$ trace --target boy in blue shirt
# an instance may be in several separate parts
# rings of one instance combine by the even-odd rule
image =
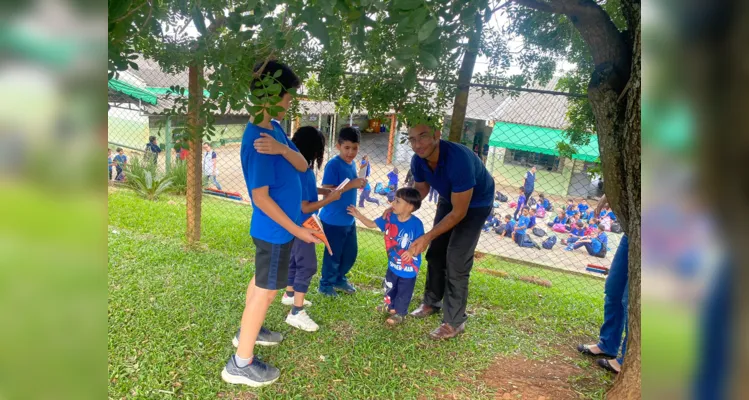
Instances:
[[[570,230],[570,235],[567,239],[563,239],[562,243],[567,245],[567,250],[571,250],[574,243],[586,236],[585,233],[585,227],[583,221],[578,221],[574,227]]]
[[[500,236],[503,236],[513,238],[514,236],[514,231],[515,223],[511,215],[508,214],[504,216],[505,221],[504,230]]]
[[[608,239],[605,233],[605,228],[599,225],[598,230],[597,236],[586,237],[579,240],[574,244],[573,249],[577,249],[581,247],[585,247],[589,255],[601,258],[605,258],[607,250]]]
[[[411,301],[418,271],[421,265],[421,254],[413,258],[407,250],[413,241],[424,235],[424,229],[422,221],[411,213],[419,209],[421,204],[421,196],[418,190],[411,188],[403,188],[396,191],[391,211],[373,221],[362,215],[360,211],[352,206],[347,207],[349,214],[355,217],[369,228],[378,228],[385,233],[385,243],[388,256],[388,268],[385,279],[384,287],[385,291],[384,304],[377,307],[379,312],[388,312],[391,316],[386,320],[389,325],[397,325],[403,321],[408,312],[408,307]]]
[[[519,194],[515,212],[513,216],[513,219],[517,221],[518,220],[518,215],[523,213],[521,213],[521,211],[525,205],[527,200],[525,195],[524,188],[525,187],[521,186],[519,188]]]
[[[336,289],[352,295],[356,290],[354,286],[348,282],[346,275],[351,269],[357,257],[358,248],[354,216],[349,215],[347,208],[356,204],[356,189],[364,187],[368,181],[363,178],[358,178],[358,172],[354,161],[359,149],[360,138],[359,133],[355,128],[345,127],[339,133],[338,140],[336,146],[340,154],[329,160],[325,167],[322,182],[323,188],[337,188],[346,178],[350,180],[341,191],[341,198],[322,208],[319,215],[326,236],[333,254],[324,253],[318,293],[329,296],[337,296]]]
[[[108,179],[106,180],[110,181],[112,179],[113,165],[112,151],[111,148],[108,148]]]
[[[550,211],[552,210],[552,206],[549,200],[544,197],[546,196],[542,193],[540,193],[539,196],[539,200],[540,206],[544,208],[546,211]]]
[[[387,174],[387,176],[389,181],[388,185],[393,192],[397,190],[399,177],[398,176],[398,171],[397,167],[394,167],[392,171]]]
[[[263,69],[263,63],[256,65],[254,70],[258,76],[250,84],[251,89],[258,88],[263,78],[272,77],[281,87],[281,101],[277,105],[284,110],[277,115],[268,114],[270,104],[258,104],[264,107],[264,118],[258,125],[248,123],[243,136],[240,152],[243,173],[253,207],[250,234],[256,247],[255,260],[255,274],[248,286],[245,306],[239,331],[232,341],[237,348],[236,353],[230,357],[221,374],[222,379],[229,383],[258,387],[267,385],[277,380],[280,375],[279,369],[266,364],[253,355],[255,345],[275,345],[280,343],[282,336],[263,327],[266,313],[278,290],[286,286],[291,249],[294,237],[313,243],[319,242],[312,231],[298,225],[302,207],[302,194],[299,173],[308,170],[307,162],[288,138],[278,122],[272,117],[283,118],[291,100],[290,89],[300,87],[300,81],[288,66],[269,60]],[[262,102],[270,102],[263,97]]]
[[[482,230],[487,233],[490,229],[495,228],[499,225],[500,221],[498,217],[497,219],[496,213],[492,213],[487,219]]]
[[[578,210],[575,208],[573,199],[568,199],[567,201],[566,214],[568,217],[572,217]]]
[[[540,246],[531,240],[529,236],[526,232],[529,226],[530,222],[530,207],[523,207],[522,216],[518,220],[514,230],[513,236],[513,240],[521,247],[533,247],[540,248]]]
[[[581,199],[580,202],[577,207],[582,216],[586,216],[588,214],[587,211],[589,208],[589,206],[586,199]]]
[[[565,213],[564,209],[559,208],[557,216],[552,221],[546,224],[550,227],[553,227],[554,225],[559,224],[566,225],[568,221],[568,218]]]
[[[117,154],[113,160],[116,170],[116,174],[115,181],[122,181],[126,178],[123,172],[124,168],[127,164],[127,157],[124,153],[124,150],[119,146],[116,150]]]

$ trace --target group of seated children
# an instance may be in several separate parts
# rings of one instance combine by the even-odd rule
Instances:
[[[586,199],[582,199],[575,207],[574,199],[569,199],[566,208],[559,208],[555,217],[546,224],[556,232],[569,233],[568,238],[562,239],[562,243],[566,245],[566,250],[570,251],[584,246],[590,255],[601,257],[606,256],[608,240],[605,232],[610,230],[612,222],[616,219],[608,204],[604,206],[599,215],[595,215],[595,210],[591,208]],[[515,215],[506,214],[503,223],[494,211],[488,218],[482,228],[486,232],[493,230],[502,237],[509,237],[521,247],[528,247],[541,248],[534,242],[526,231],[535,227],[537,219],[544,219],[547,210],[551,210],[551,204],[543,194],[539,194],[539,201],[532,207],[528,206],[522,186],[521,186]]]

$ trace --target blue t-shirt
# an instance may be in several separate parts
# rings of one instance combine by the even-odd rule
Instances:
[[[430,169],[426,160],[414,155],[411,162],[411,169],[413,174],[414,182],[426,182],[438,192],[449,204],[452,192],[457,193],[464,192],[470,189],[474,190],[468,208],[492,206],[494,194],[494,181],[482,162],[471,150],[464,146],[456,143],[440,140],[439,145],[439,157],[437,165],[434,171]]]
[[[519,216],[516,228],[522,228],[515,231],[517,235],[523,235],[525,234],[530,222],[530,218],[527,216]]]
[[[114,162],[118,164],[119,167],[123,167],[124,165],[127,161],[127,156],[123,154],[121,155],[119,154],[114,157]]]
[[[359,167],[360,168],[366,163],[367,165],[366,173],[366,177],[369,177],[371,173],[371,164],[368,163],[367,164],[365,160],[361,160]],[[369,183],[369,181],[368,180],[363,189],[363,190],[367,191],[367,190],[371,191],[371,186]]]
[[[543,208],[548,210],[550,207],[550,202],[549,200],[544,198],[542,204],[542,206]]]
[[[565,216],[560,218],[560,216],[556,216],[553,221],[553,224],[566,224],[567,220],[567,217]]]
[[[255,140],[261,138],[260,133],[268,133],[278,141],[287,145],[294,151],[298,151],[295,145],[289,140],[278,122],[272,121],[273,131],[248,123],[243,135],[240,153],[243,173],[253,207],[250,231],[252,237],[274,244],[284,244],[293,239],[292,235],[269,217],[255,204],[252,194],[253,189],[268,186],[269,195],[292,221],[299,222],[301,211],[302,190],[299,173],[282,155],[269,155],[257,153],[253,145]]]
[[[388,256],[388,268],[395,274],[400,277],[407,278],[415,278],[421,265],[421,255],[415,256],[410,264],[403,265],[401,258],[401,254],[410,247],[410,244],[424,234],[423,222],[417,217],[413,215],[405,222],[401,222],[395,214],[389,213],[386,218],[380,217],[374,221],[377,225],[385,234],[385,243]]]
[[[585,236],[585,230],[582,228],[578,228],[576,227],[572,229],[570,233],[575,236],[580,237],[581,237]]]
[[[586,215],[589,207],[589,205],[581,203],[579,203],[577,207],[581,214],[582,215]]]
[[[352,189],[341,194],[341,198],[327,205],[320,210],[319,216],[322,221],[328,224],[338,226],[349,226],[354,224],[354,217],[348,214],[347,207],[356,203],[357,190]],[[324,185],[331,185],[336,187],[347,178],[353,180],[357,178],[357,171],[354,163],[348,164],[338,155],[329,160],[325,167],[322,183]]]
[[[505,232],[510,232],[514,230],[515,225],[515,221],[511,220],[510,221],[505,223]]]
[[[574,205],[569,205],[566,209],[566,213],[568,217],[570,217],[574,215],[577,210],[575,209]]]
[[[517,209],[522,209],[526,202],[526,198],[524,194],[522,194],[518,196]]]
[[[534,174],[527,170],[525,180],[524,189],[526,193],[529,193],[534,191],[535,178],[535,174]]]
[[[396,173],[392,171],[388,173],[387,176],[389,180],[389,186],[396,186],[397,188],[398,182],[398,174],[396,174]]]
[[[309,168],[308,170],[300,174],[301,185],[302,193],[302,201],[307,201],[312,203],[318,201],[319,197],[318,198],[316,179],[313,169]],[[317,211],[308,214],[300,213],[300,218],[297,224],[301,224],[309,218],[313,214],[317,214]]]

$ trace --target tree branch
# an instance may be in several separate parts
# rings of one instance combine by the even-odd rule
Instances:
[[[495,13],[496,12],[503,8],[507,7],[509,5],[514,1],[511,0],[510,1],[506,1],[506,2],[498,6],[492,10],[491,9],[491,14]]]
[[[142,7],[147,3],[144,1],[138,6],[126,13],[125,15],[120,17],[115,20],[110,22],[111,23],[116,23],[121,21],[125,19],[131,15]]]

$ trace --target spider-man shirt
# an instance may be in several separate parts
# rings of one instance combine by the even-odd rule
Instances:
[[[414,257],[412,261],[408,263],[403,263],[401,259],[401,254],[410,247],[411,242],[424,235],[424,230],[422,221],[417,217],[413,215],[405,222],[399,221],[397,216],[389,212],[385,217],[378,218],[374,221],[377,225],[385,234],[385,244],[388,257],[388,267],[395,275],[405,278],[415,278],[421,265],[421,255]]]

